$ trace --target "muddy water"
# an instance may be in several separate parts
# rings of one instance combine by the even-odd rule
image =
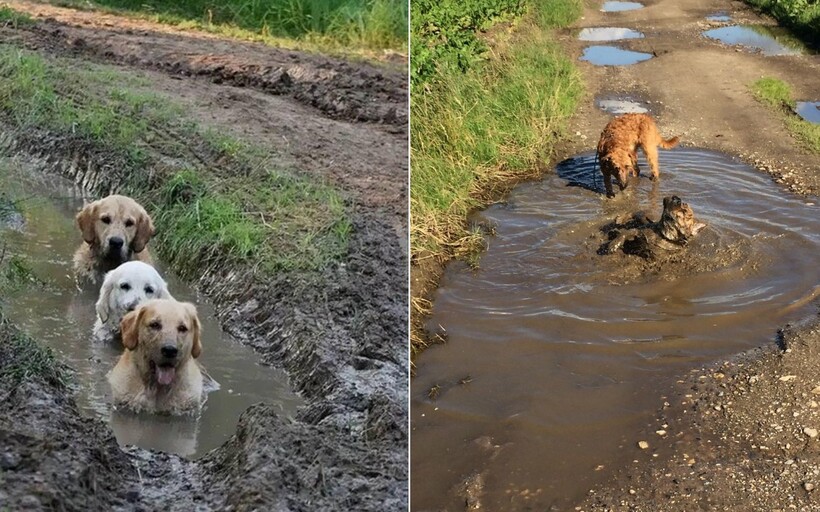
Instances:
[[[765,56],[794,55],[807,53],[806,47],[798,40],[789,34],[787,30],[780,27],[772,27],[752,25],[744,26],[730,26],[704,31],[705,36],[730,45],[738,45],[759,51]]]
[[[816,101],[813,102],[807,101],[796,102],[795,112],[803,119],[812,123],[820,124],[820,102]]]
[[[594,28],[585,28],[580,31],[578,37],[582,41],[612,41],[628,39],[636,39],[645,38],[643,33],[627,28],[611,27],[596,27]]]
[[[626,50],[614,46],[596,45],[585,48],[579,60],[590,62],[595,65],[604,66],[614,66],[635,64],[652,58],[651,54]]]
[[[644,5],[640,3],[636,2],[620,1],[605,1],[602,6],[601,9],[602,12],[616,12],[634,10],[639,9],[644,7]]]
[[[650,110],[641,101],[626,97],[621,98],[615,97],[596,98],[596,105],[602,110],[611,114],[618,115],[628,113],[645,113]]]
[[[250,404],[265,402],[279,408],[284,415],[292,415],[302,400],[290,390],[285,372],[260,365],[253,352],[221,332],[211,307],[188,286],[158,265],[160,272],[169,284],[169,290],[176,299],[194,302],[197,306],[203,329],[203,353],[200,360],[221,387],[209,393],[205,408],[199,418],[181,418],[141,415],[112,410],[106,374],[113,366],[121,351],[113,345],[93,343],[91,333],[95,318],[96,290],[77,291],[72,280],[71,259],[80,239],[73,222],[73,216],[83,205],[83,196],[70,182],[40,174],[25,166],[0,160],[0,186],[15,198],[25,220],[23,228],[15,231],[4,230],[2,234],[10,249],[27,257],[36,276],[47,282],[43,289],[28,289],[6,298],[5,310],[11,320],[38,340],[53,348],[64,361],[77,371],[79,405],[86,412],[109,421],[119,442],[194,457],[219,446],[233,434],[239,416]]]
[[[612,469],[630,462],[637,454],[636,441],[656,434],[644,433],[667,388],[691,369],[773,341],[777,327],[810,311],[820,283],[820,207],[779,190],[765,175],[720,153],[679,148],[660,152],[661,180],[657,185],[642,177],[614,200],[604,200],[601,180],[592,175],[592,152],[564,162],[542,181],[519,186],[506,201],[475,216],[475,222],[496,227],[476,271],[452,264],[442,280],[428,328],[447,335],[447,344],[430,347],[419,357],[412,387],[412,497],[414,510],[463,510],[463,482],[488,510],[565,510]],[[623,255],[599,256],[595,252],[604,239],[598,228],[621,213],[644,209],[657,216],[663,195],[678,193],[709,226],[690,246],[684,259],[661,270],[641,266],[637,258]]]

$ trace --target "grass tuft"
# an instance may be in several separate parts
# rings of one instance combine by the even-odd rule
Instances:
[[[19,12],[5,5],[0,5],[0,25],[6,26],[10,26],[14,28],[30,26],[36,22],[28,14]]]
[[[792,90],[788,83],[772,77],[764,77],[753,83],[750,88],[756,99],[780,112],[788,129],[801,143],[805,147],[812,152],[820,154],[820,125],[809,122],[799,117],[794,111],[796,103],[792,95]]]

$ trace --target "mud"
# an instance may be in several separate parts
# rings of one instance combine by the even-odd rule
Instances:
[[[794,55],[808,52],[806,47],[793,37],[784,29],[759,25],[761,26],[730,26],[713,29],[704,32],[704,36],[729,45],[737,45],[755,50],[767,56]]]
[[[231,441],[195,462],[134,448],[119,452],[109,430],[94,418],[82,418],[72,391],[49,389],[44,391],[66,416],[64,432],[53,437],[66,441],[31,449],[77,468],[90,467],[85,453],[99,454],[102,439],[115,453],[91,469],[110,491],[97,501],[87,480],[55,480],[53,491],[77,496],[66,502],[76,509],[260,509],[317,510],[347,508],[362,510],[403,509],[407,499],[407,369],[406,186],[406,73],[386,67],[167,30],[155,25],[109,17],[91,21],[85,13],[18,1],[12,7],[47,16],[28,29],[2,28],[3,40],[49,53],[111,63],[141,68],[155,90],[187,105],[193,118],[208,126],[272,144],[283,167],[329,181],[343,190],[349,202],[353,230],[347,259],[320,272],[261,275],[252,268],[224,268],[214,261],[203,267],[201,277],[191,285],[214,305],[216,319],[227,334],[254,349],[262,362],[282,369],[306,403],[290,421],[271,406],[256,406],[244,414]],[[4,126],[6,150],[46,172],[66,177],[95,197],[119,189],[126,172],[153,172],[150,168],[131,170],[117,156],[78,138],[31,131],[17,133]],[[35,470],[16,470],[14,510],[41,481]],[[29,423],[27,394],[15,411],[22,432]],[[133,482],[143,482],[137,494],[133,493]]]
[[[653,55],[646,53],[630,51],[613,46],[596,45],[585,48],[580,60],[589,62],[598,66],[622,66],[634,64],[651,59]]]
[[[795,113],[805,120],[816,124],[820,124],[820,101],[800,101],[796,103]]]

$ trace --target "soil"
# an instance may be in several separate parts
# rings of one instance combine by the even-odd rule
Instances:
[[[607,484],[589,490],[589,497],[573,510],[651,511],[706,510],[820,510],[814,490],[820,483],[820,460],[816,436],[820,379],[817,372],[820,336],[817,317],[801,327],[788,326],[771,344],[712,367],[697,369],[679,379],[679,387],[659,399],[658,420],[634,436],[634,464],[615,470]],[[820,159],[800,145],[786,129],[782,116],[756,101],[748,87],[761,76],[774,76],[791,84],[795,99],[811,101],[820,97],[820,56],[767,57],[745,49],[726,46],[702,36],[702,31],[726,24],[705,20],[715,12],[727,12],[735,23],[776,24],[740,2],[721,0],[649,0],[643,9],[617,13],[602,13],[595,1],[575,26],[557,35],[571,56],[577,59],[588,44],[577,40],[578,28],[606,26],[625,27],[643,32],[647,38],[605,43],[654,55],[652,59],[632,66],[606,67],[579,62],[588,92],[570,126],[571,136],[557,148],[553,163],[594,148],[601,130],[612,117],[595,106],[595,97],[626,96],[640,99],[657,120],[663,136],[680,135],[683,144],[725,152],[751,164],[781,186],[783,193],[816,197],[820,192]],[[441,263],[429,259],[412,262],[411,281],[413,296],[431,298],[444,267]],[[469,481],[463,494],[468,510],[480,509]],[[423,318],[414,312],[413,333],[420,336]],[[637,445],[642,441],[649,443],[645,450]]]
[[[283,368],[307,404],[291,422],[264,405],[252,407],[243,416],[233,439],[196,462],[138,449],[119,450],[107,426],[79,415],[70,391],[34,381],[15,391],[19,403],[4,402],[2,435],[15,439],[11,455],[33,463],[4,469],[5,504],[14,509],[212,510],[404,510],[407,500],[407,313],[406,309],[407,95],[406,72],[385,66],[220,39],[211,35],[177,31],[160,25],[23,2],[11,2],[10,7],[42,17],[32,27],[0,28],[4,41],[46,53],[108,63],[138,70],[150,79],[151,89],[187,106],[189,114],[202,123],[275,148],[279,165],[337,186],[348,199],[353,227],[347,259],[318,273],[261,275],[250,268],[208,266],[194,284],[214,303],[222,328],[257,351],[263,362]],[[115,158],[68,137],[29,132],[5,135],[4,147],[27,158],[39,158],[44,169],[70,178],[90,192],[101,195],[117,188],[122,173]]]

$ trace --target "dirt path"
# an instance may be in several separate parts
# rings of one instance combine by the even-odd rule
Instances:
[[[658,56],[634,66],[606,67],[580,63],[590,94],[575,119],[573,129],[581,135],[570,143],[563,153],[568,154],[592,147],[610,116],[596,107],[593,100],[596,94],[630,94],[650,101],[650,112],[658,118],[662,133],[681,136],[682,144],[719,150],[738,156],[779,178],[784,175],[784,184],[797,193],[820,194],[820,158],[801,148],[788,132],[780,118],[753,98],[747,87],[761,76],[775,76],[791,84],[797,98],[820,99],[820,55],[769,57],[723,45],[700,35],[703,31],[721,25],[708,22],[705,17],[721,10],[731,15],[733,23],[753,23],[774,24],[771,20],[758,16],[742,2],[720,0],[646,1],[646,8],[631,11],[606,13],[588,7],[577,27],[626,27],[643,32],[646,38],[608,43],[588,43],[578,41],[573,31],[564,35],[564,43],[576,56],[580,56],[584,47],[593,44],[610,44],[634,51],[654,53]]]
[[[655,420],[635,437],[633,464],[616,470],[609,483],[589,491],[589,496],[574,510],[651,511],[708,510],[820,510],[814,491],[820,469],[816,436],[818,417],[815,389],[820,382],[817,370],[820,339],[816,318],[800,328],[789,327],[776,345],[773,333],[772,344],[710,368],[694,370],[668,395],[659,397],[659,411]],[[592,147],[610,116],[595,106],[595,95],[626,95],[644,100],[665,135],[680,135],[684,144],[723,151],[753,164],[783,186],[783,194],[820,195],[820,158],[804,150],[787,131],[780,117],[753,99],[747,86],[762,76],[774,76],[790,83],[797,98],[820,99],[820,57],[816,55],[769,57],[726,46],[701,36],[702,31],[721,25],[708,22],[705,17],[722,10],[732,16],[732,22],[774,24],[739,2],[713,0],[649,1],[644,9],[609,14],[588,8],[578,27],[625,27],[643,32],[646,38],[608,43],[583,43],[576,40],[575,32],[564,34],[564,43],[577,56],[590,44],[612,44],[630,50],[654,53],[656,57],[637,65],[612,68],[580,64],[590,93],[574,120],[575,138],[562,148],[561,157]],[[650,442],[646,451],[636,447],[641,439]]]

